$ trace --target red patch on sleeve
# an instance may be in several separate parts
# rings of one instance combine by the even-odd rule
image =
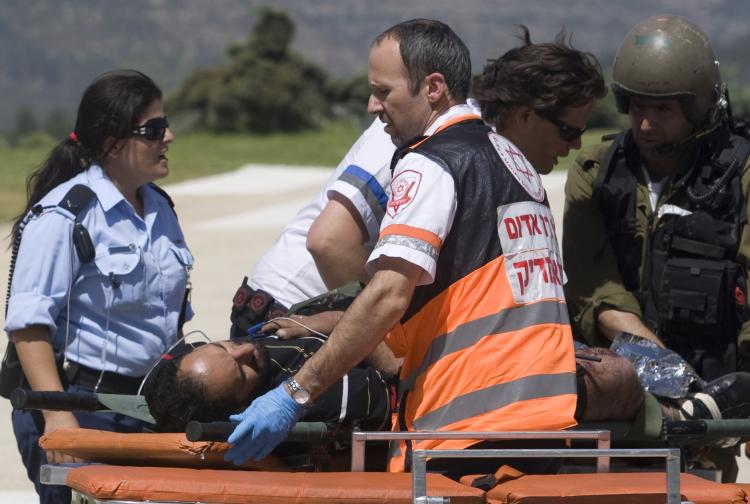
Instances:
[[[392,218],[410,204],[416,197],[421,180],[422,174],[414,170],[404,170],[396,177],[391,181],[391,197],[388,203],[387,212]]]

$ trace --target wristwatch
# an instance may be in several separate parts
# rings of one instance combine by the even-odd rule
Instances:
[[[311,402],[311,397],[310,393],[299,384],[293,377],[290,377],[284,382],[292,398],[298,405],[303,406],[308,406]]]

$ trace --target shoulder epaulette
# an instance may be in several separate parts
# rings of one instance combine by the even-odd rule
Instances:
[[[91,188],[82,184],[72,186],[57,205],[72,214],[75,220],[72,232],[72,240],[77,254],[80,261],[84,264],[92,262],[95,257],[95,248],[88,232],[84,226],[80,222],[83,210],[89,207],[92,201],[97,197]]]
[[[91,202],[96,196],[92,189],[85,185],[81,184],[77,184],[70,188],[58,204],[58,206],[68,211],[78,220],[82,210],[88,207]]]

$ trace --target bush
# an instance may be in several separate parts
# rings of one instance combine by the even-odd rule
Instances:
[[[43,125],[43,130],[50,135],[53,139],[62,140],[73,130],[74,122],[66,111],[60,108],[54,108],[49,111]]]
[[[37,130],[38,126],[34,114],[32,107],[27,105],[22,105],[17,109],[14,121],[14,126],[6,135],[7,140],[11,146],[16,145],[21,138]]]
[[[41,148],[52,149],[56,142],[47,132],[39,130],[33,132],[20,137],[16,143],[16,147],[22,149],[37,149]]]
[[[618,112],[616,108],[615,98],[608,81],[607,86],[609,91],[605,97],[597,102],[588,123],[588,128],[619,129],[627,128],[629,124],[627,116]]]
[[[327,76],[324,71],[289,50],[294,34],[294,24],[285,13],[265,7],[259,10],[259,16],[253,27],[247,44],[230,47],[228,51],[230,61],[227,66],[208,70],[199,70],[190,75],[175,96],[169,99],[168,106],[175,114],[192,118],[196,126],[218,131],[268,133],[276,131],[295,131],[318,126],[331,115]]]
[[[360,74],[347,79],[341,79],[332,83],[329,88],[329,94],[335,104],[334,113],[338,116],[349,117],[357,119],[367,118],[367,104],[369,99],[370,93],[368,78],[366,74]]]
[[[750,121],[750,87],[746,86],[744,87],[737,85],[733,86],[729,85],[730,94],[730,98],[733,114],[736,120],[741,121]]]

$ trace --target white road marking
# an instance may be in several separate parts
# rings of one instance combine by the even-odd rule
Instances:
[[[309,200],[307,199],[300,199],[285,203],[261,207],[255,210],[250,211],[237,214],[232,214],[224,217],[203,221],[195,225],[194,229],[199,231],[222,232],[229,230],[244,229],[281,228],[289,222]]]
[[[245,195],[280,194],[297,190],[309,186],[321,187],[327,178],[331,175],[333,168],[317,167],[294,167],[283,165],[278,166],[253,164],[244,166],[236,170],[209,177],[190,180],[170,185],[166,189],[172,196],[193,195],[205,196],[222,195]]]

